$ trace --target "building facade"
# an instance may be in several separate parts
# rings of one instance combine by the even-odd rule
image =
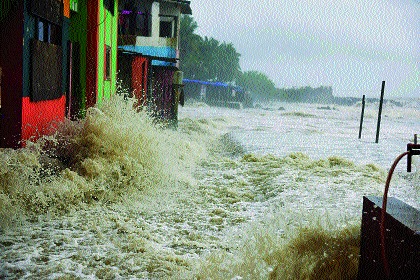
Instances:
[[[20,148],[28,139],[35,139],[43,135],[53,133],[58,123],[66,117],[76,117],[87,107],[93,105],[110,96],[116,89],[116,79],[118,0],[89,0],[89,6],[86,0],[22,0],[13,2],[9,9],[3,13],[0,23],[0,66],[1,70],[0,121],[0,147]]]
[[[140,98],[138,104],[144,105],[146,103],[156,117],[165,120],[177,120],[177,95],[180,91],[178,85],[174,86],[175,71],[179,71],[179,38],[180,18],[182,14],[191,14],[190,2],[179,0],[163,0],[159,1],[147,0],[127,1],[121,0],[119,4],[119,54],[120,75],[125,83],[125,87],[130,89],[136,97]],[[144,67],[135,67],[135,58],[143,61]],[[132,63],[131,72],[127,73],[130,69],[129,64]],[[135,88],[134,84],[141,85]]]

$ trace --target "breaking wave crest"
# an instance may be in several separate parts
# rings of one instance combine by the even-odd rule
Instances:
[[[42,213],[58,213],[97,202],[105,203],[119,201],[123,198],[143,191],[168,187],[179,182],[192,183],[191,171],[200,160],[206,157],[207,152],[205,143],[191,140],[174,131],[163,129],[153,123],[145,112],[138,113],[132,109],[132,103],[116,97],[100,106],[88,109],[85,120],[75,121],[65,121],[54,136],[47,136],[34,143],[28,142],[25,148],[18,150],[6,149],[0,150],[0,225],[3,227],[28,215]],[[198,131],[187,125],[183,129],[193,134]],[[208,131],[204,128],[198,132]]]

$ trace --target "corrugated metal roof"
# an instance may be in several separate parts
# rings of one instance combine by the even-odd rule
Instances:
[[[191,1],[181,0],[161,0],[164,2],[170,2],[180,4],[181,12],[183,14],[192,14],[192,10],[190,6]]]

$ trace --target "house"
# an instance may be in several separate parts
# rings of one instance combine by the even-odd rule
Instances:
[[[137,99],[139,105],[147,105],[152,111],[154,116],[166,120],[177,120],[177,106],[183,74],[179,72],[179,31],[181,14],[191,14],[190,1],[176,0],[162,0],[158,1],[148,0],[120,0],[119,5],[119,30],[118,43],[119,53],[118,57],[119,75],[123,83],[123,87],[128,88]]]
[[[26,139],[34,139],[46,134],[53,133],[58,123],[66,117],[77,117],[87,107],[92,106],[110,96],[116,89],[116,77],[118,0],[88,0],[72,0],[20,0],[13,3],[0,19],[0,66],[1,70],[0,147],[10,147],[17,148],[23,146]]]

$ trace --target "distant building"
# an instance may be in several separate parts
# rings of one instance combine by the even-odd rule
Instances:
[[[7,11],[3,11],[0,20],[0,66],[1,70],[0,147],[21,147],[25,140],[37,138],[42,135],[52,133],[55,129],[57,123],[62,121],[66,116],[73,117],[78,116],[85,108],[93,105],[115,92],[117,47],[117,0],[88,0],[73,0],[22,0],[13,2]]]
[[[138,105],[147,105],[152,111],[156,117],[166,120],[172,120],[177,118],[177,101],[180,89],[174,86],[174,73],[179,70],[179,31],[181,14],[191,14],[190,1],[176,0],[162,0],[158,1],[148,0],[120,0],[119,5],[119,31],[118,42],[119,54],[118,58],[119,76],[123,83],[123,88],[127,88],[138,100]]]
[[[184,85],[185,99],[192,99],[204,102],[211,106],[228,107],[237,109],[252,106],[252,101],[248,101],[249,93],[245,92],[243,88],[238,86],[222,82],[217,82],[207,81],[188,79],[183,80]]]

